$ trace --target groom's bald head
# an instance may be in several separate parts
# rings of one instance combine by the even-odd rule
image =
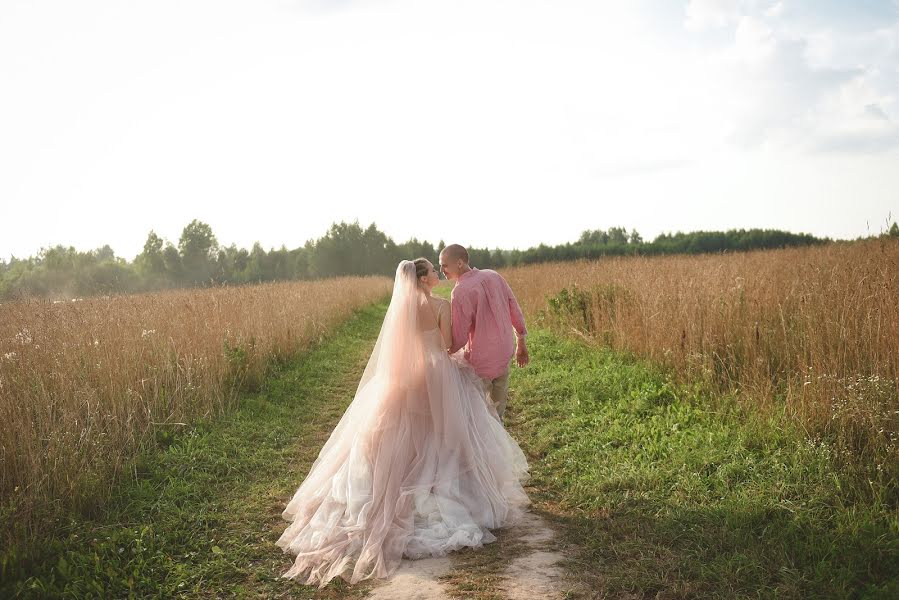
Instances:
[[[469,262],[469,255],[466,249],[462,246],[458,244],[452,244],[445,247],[441,252],[441,256],[444,256],[449,259],[454,261],[460,259],[467,263]]]
[[[441,270],[448,279],[455,280],[462,274],[470,270],[468,265],[469,257],[467,250],[462,246],[457,244],[453,244],[446,247],[441,251],[439,259]]]

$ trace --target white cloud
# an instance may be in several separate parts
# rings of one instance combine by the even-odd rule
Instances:
[[[899,147],[899,124],[894,121],[884,108],[894,100],[879,90],[872,82],[876,73],[864,72],[843,83],[836,92],[829,94],[822,102],[813,127],[810,132],[810,147],[813,151],[845,153],[865,153],[880,152]]]
[[[701,31],[707,29],[724,27],[736,21],[741,15],[743,3],[739,0],[689,0],[686,8],[685,27],[692,31]]]
[[[775,18],[779,17],[783,14],[784,8],[784,2],[780,1],[771,6],[763,12],[766,17]]]
[[[826,30],[812,32],[805,34],[803,38],[805,44],[804,57],[811,66],[818,67],[825,67],[832,63],[834,55],[834,37],[832,32]]]
[[[881,106],[875,103],[866,105],[863,113],[865,117],[877,120],[889,121],[890,117],[886,113]]]
[[[739,21],[734,36],[733,52],[738,59],[755,63],[769,59],[774,53],[777,45],[772,28],[761,20],[750,16],[742,16]]]
[[[782,148],[800,152],[862,152],[887,151],[899,148],[893,116],[898,109],[899,75],[894,66],[899,55],[899,22],[871,31],[840,31],[838,22],[834,22],[831,29],[804,29],[800,26],[770,19],[783,13],[782,2],[765,8],[753,3],[690,3],[687,8],[687,20],[729,28],[734,32],[730,42],[720,49],[720,54],[706,60],[709,75],[730,92],[723,97],[722,115],[729,122],[727,138],[742,148]]]

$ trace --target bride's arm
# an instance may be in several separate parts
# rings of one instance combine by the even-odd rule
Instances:
[[[438,323],[446,348],[449,349],[452,345],[453,338],[452,334],[451,311],[451,307],[449,302],[442,302],[438,312]]]

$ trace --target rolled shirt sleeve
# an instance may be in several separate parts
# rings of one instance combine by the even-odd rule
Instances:
[[[516,332],[519,337],[524,337],[527,335],[527,331],[522,311],[519,304],[507,282],[503,279],[504,286],[508,300],[511,322]]]

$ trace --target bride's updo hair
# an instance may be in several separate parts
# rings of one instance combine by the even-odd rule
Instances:
[[[428,259],[424,258],[418,258],[413,261],[416,271],[416,281],[420,283],[420,278],[429,275],[429,263]]]

